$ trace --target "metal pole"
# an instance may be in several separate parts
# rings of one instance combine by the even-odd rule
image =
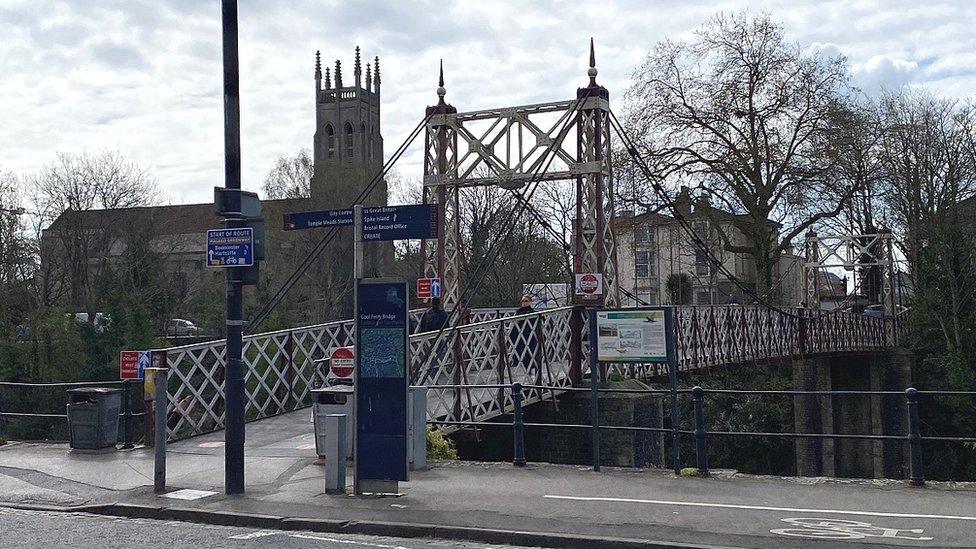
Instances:
[[[226,364],[224,386],[225,410],[225,493],[230,494],[240,494],[244,492],[244,432],[245,414],[244,377],[242,355],[243,318],[242,303],[242,268],[233,267],[226,270],[227,301],[226,320]],[[236,0],[222,0],[223,87],[224,97],[225,183],[225,189],[241,190],[239,78],[238,41],[238,13]],[[242,221],[227,219],[227,228],[237,228]]]
[[[914,388],[908,388],[906,392],[909,420],[909,432],[907,438],[910,450],[910,485],[920,487],[925,485],[923,469],[923,462],[919,424],[918,401],[918,391]]]
[[[677,379],[677,358],[674,351],[674,333],[673,308],[669,308],[665,310],[665,323],[668,357],[668,371],[671,395],[671,424],[672,446],[672,462],[675,475],[680,475],[680,439],[679,430],[680,418],[678,406]]]
[[[168,379],[168,369],[158,367],[155,371],[155,392],[154,409],[155,424],[154,465],[154,492],[161,493],[165,491],[166,479],[166,455],[167,433],[167,417],[168,399],[167,395]]]
[[[699,386],[695,386],[692,390],[694,401],[696,451],[697,465],[699,476],[709,476],[709,471],[707,449],[707,434],[705,426],[704,409],[704,390]]]
[[[363,221],[363,207],[360,203],[353,206],[354,214],[354,278],[358,280],[363,278],[363,273],[364,269],[363,262],[363,237],[362,233]]]
[[[591,389],[590,393],[592,453],[593,471],[600,472],[600,439],[598,389],[599,379],[598,372],[599,368],[597,346],[597,332],[596,309],[589,309],[589,327],[590,367],[590,381]]]
[[[523,387],[521,383],[517,382],[511,385],[512,396],[514,407],[513,430],[514,438],[514,453],[513,466],[524,467],[526,463],[524,441],[524,425],[523,421],[522,392]]]
[[[124,426],[123,427],[123,442],[122,449],[130,449],[134,447],[132,440],[133,438],[133,421],[131,405],[131,386],[128,380],[122,381],[122,405]]]

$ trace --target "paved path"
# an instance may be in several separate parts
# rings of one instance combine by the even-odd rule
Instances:
[[[64,445],[17,444],[0,447],[0,500],[68,505],[109,503],[213,511],[375,523],[433,524],[461,528],[519,531],[744,547],[842,547],[881,545],[932,547],[972,547],[976,528],[976,485],[950,487],[933,483],[926,489],[913,489],[891,481],[836,481],[821,479],[783,479],[723,473],[709,479],[677,478],[667,471],[605,468],[600,474],[583,467],[532,464],[520,470],[508,464],[439,463],[402,485],[404,497],[384,499],[324,495],[323,469],[315,463],[309,413],[305,411],[247,425],[247,495],[229,498],[221,493],[223,476],[222,432],[174,443],[168,456],[169,487],[215,492],[195,500],[164,499],[151,494],[152,452],[141,450],[101,455],[68,454]]]

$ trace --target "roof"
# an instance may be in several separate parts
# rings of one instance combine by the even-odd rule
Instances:
[[[220,218],[214,213],[212,202],[202,204],[190,204],[78,211],[69,210],[62,213],[46,230],[56,232],[69,223],[71,229],[105,230],[115,227],[124,227],[140,221],[148,220],[155,235],[199,234],[220,227]],[[269,228],[279,228],[282,213],[301,210],[308,202],[307,198],[262,201],[262,214]]]

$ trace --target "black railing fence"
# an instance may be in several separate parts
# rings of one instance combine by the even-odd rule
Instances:
[[[660,433],[670,435],[673,439],[692,437],[698,476],[709,475],[709,437],[755,437],[801,439],[840,439],[874,441],[881,440],[899,441],[909,445],[909,483],[919,487],[925,484],[922,447],[924,442],[965,443],[976,443],[976,434],[964,436],[922,436],[920,426],[919,398],[925,396],[976,398],[976,391],[920,390],[909,388],[904,391],[836,390],[829,391],[761,390],[708,389],[701,387],[670,389],[599,388],[560,387],[514,384],[449,385],[428,386],[429,390],[476,389],[509,390],[513,404],[512,421],[427,421],[432,425],[512,427],[513,433],[513,465],[525,466],[525,428],[588,429],[593,432],[593,468],[598,471],[600,466],[599,431],[605,430]],[[707,400],[711,396],[796,396],[816,395],[825,397],[844,396],[902,396],[908,421],[905,434],[868,434],[708,430]],[[591,423],[587,424],[524,422],[523,393],[530,389],[548,391],[601,394],[608,393],[626,393],[679,396],[692,399],[694,429],[682,429],[680,419],[672,420],[670,427],[607,425],[599,423],[598,398],[591,399]],[[671,455],[671,465],[677,475],[681,469],[680,447],[675,443]]]
[[[27,383],[0,381],[0,437],[24,440],[44,440],[63,441],[68,439],[66,406],[68,402],[67,390],[86,387],[112,387],[121,389],[120,427],[119,440],[125,448],[131,448],[143,433],[137,433],[136,424],[142,424],[145,415],[143,403],[143,386],[141,382],[119,381],[58,382],[52,383]]]

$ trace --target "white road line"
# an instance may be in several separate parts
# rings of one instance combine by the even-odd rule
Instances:
[[[227,539],[244,540],[256,539],[264,537],[273,536],[277,534],[277,532],[271,531],[256,531],[254,532],[232,536]]]
[[[325,537],[306,534],[289,534],[289,537],[314,540],[326,541],[334,543],[355,545],[380,548],[385,549],[411,549],[407,547],[383,544],[380,544],[335,538]]]
[[[644,504],[693,507],[704,507],[734,509],[810,513],[816,513],[886,517],[900,518],[939,519],[971,521],[976,521],[976,516],[964,516],[908,513],[898,513],[874,511],[842,510],[762,506],[751,505],[677,501],[637,499],[605,497],[593,497],[550,495],[544,495],[543,498],[580,501],[605,502],[614,502]]]

